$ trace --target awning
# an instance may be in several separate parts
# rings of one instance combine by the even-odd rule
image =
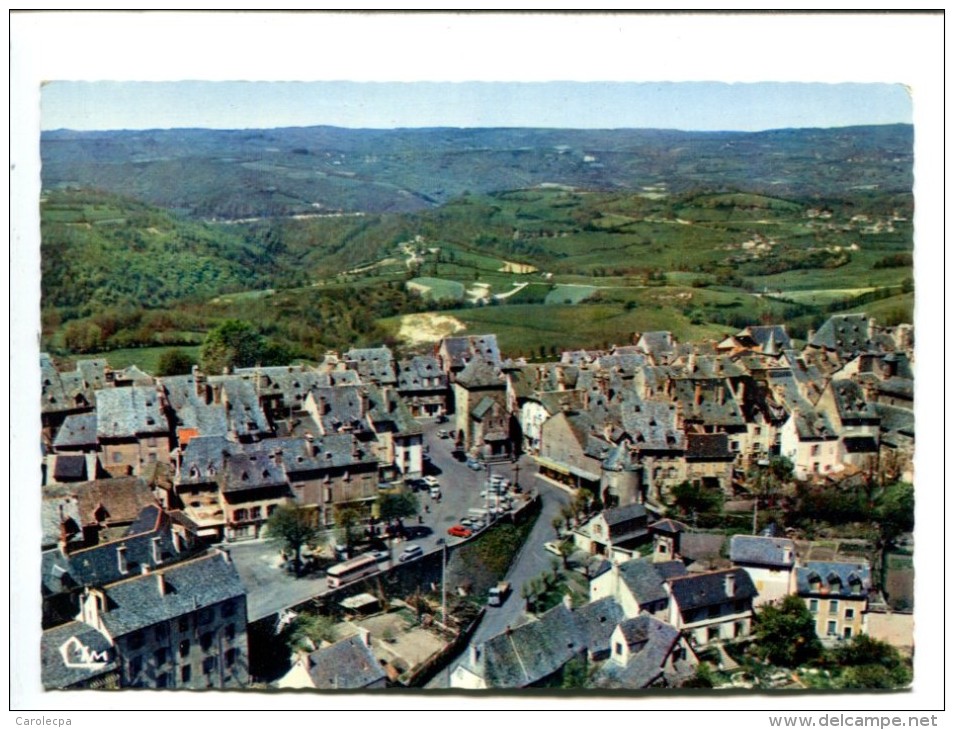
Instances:
[[[537,456],[536,460],[540,466],[567,475],[573,475],[585,480],[592,482],[600,482],[600,475],[577,467],[571,466],[542,457]]]

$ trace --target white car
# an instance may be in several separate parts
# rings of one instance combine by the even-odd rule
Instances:
[[[562,557],[562,553],[560,543],[552,541],[544,542],[544,550],[558,556]]]
[[[423,548],[419,545],[413,545],[405,548],[399,557],[399,562],[407,562],[423,555]]]
[[[424,484],[431,488],[439,487],[439,481],[436,477],[430,476],[424,476],[423,479]]]

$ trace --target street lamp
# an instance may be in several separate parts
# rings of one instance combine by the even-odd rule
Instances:
[[[442,567],[441,590],[442,597],[441,602],[441,621],[445,631],[447,627],[446,618],[446,573],[447,551],[447,545],[444,538],[439,538],[436,543],[441,546],[442,554]]]

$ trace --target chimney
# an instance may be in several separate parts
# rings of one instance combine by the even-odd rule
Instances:
[[[694,403],[697,407],[701,404],[702,400],[702,390],[701,383],[697,382],[696,381],[694,389]]]
[[[814,329],[809,329],[807,333],[807,342],[810,343],[814,338],[816,333]]]
[[[128,573],[128,565],[126,553],[127,549],[123,544],[117,548],[116,552],[119,572],[124,575]]]
[[[787,565],[792,563],[793,561],[792,549],[786,545],[783,549],[783,562]]]
[[[228,549],[219,547],[218,551],[223,557],[224,561],[228,564],[232,564],[232,560],[230,552]]]
[[[572,597],[569,593],[565,593],[562,600],[563,604],[567,610],[572,610]]]
[[[470,644],[470,661],[472,666],[476,666],[480,659],[482,652],[482,646],[475,643]]]
[[[724,405],[725,401],[725,390],[724,385],[720,384],[717,389],[718,401],[720,405]]]
[[[745,382],[740,380],[738,384],[737,392],[736,397],[740,404],[744,403],[745,387]]]
[[[158,566],[162,562],[161,539],[158,535],[151,539],[152,561],[154,565]]]
[[[362,627],[358,627],[360,639],[366,647],[371,648],[371,636],[370,631]]]
[[[221,403],[222,397],[222,385],[219,383],[217,383],[212,386],[212,399],[213,403],[217,404]]]
[[[725,592],[728,597],[733,597],[735,594],[735,573],[728,573],[725,577]]]
[[[167,591],[167,587],[164,576],[165,575],[160,572],[155,573],[157,585],[158,592],[160,596],[165,596]]]

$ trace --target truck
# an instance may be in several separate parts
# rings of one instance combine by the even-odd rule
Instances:
[[[488,606],[501,606],[506,600],[511,590],[511,584],[507,581],[503,581],[490,588],[488,594]]]

